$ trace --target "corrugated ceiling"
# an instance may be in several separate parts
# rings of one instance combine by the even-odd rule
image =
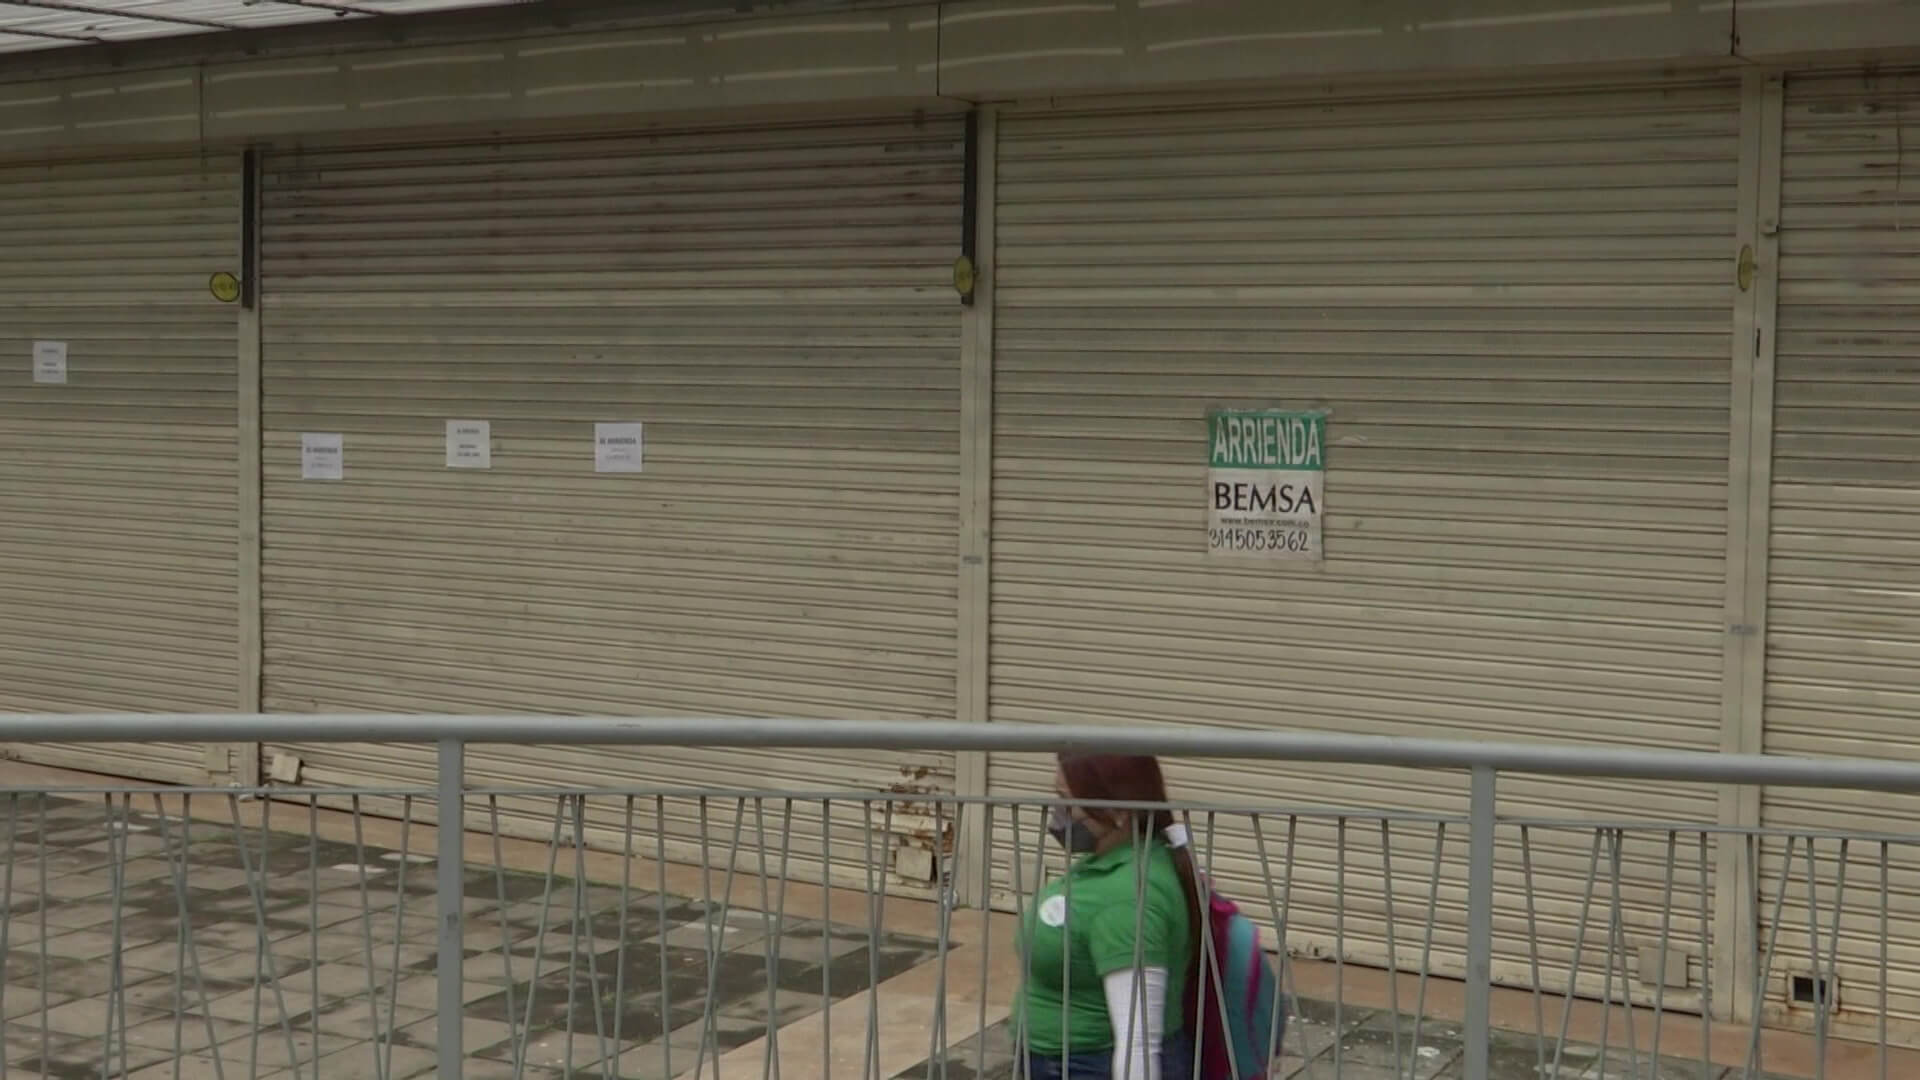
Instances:
[[[137,40],[148,38],[384,17],[529,2],[536,0],[0,0],[0,53]]]

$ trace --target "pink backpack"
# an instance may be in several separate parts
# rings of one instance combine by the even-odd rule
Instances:
[[[1187,1031],[1193,1032],[1200,1048],[1200,1071],[1195,1080],[1263,1080],[1268,1075],[1270,1058],[1278,1055],[1285,1024],[1285,1011],[1272,965],[1262,947],[1258,927],[1230,900],[1210,890],[1208,909],[1208,940],[1198,968],[1201,986],[1189,987],[1186,1004]]]

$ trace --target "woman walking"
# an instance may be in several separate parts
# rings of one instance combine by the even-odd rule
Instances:
[[[1193,1042],[1183,1020],[1189,987],[1194,986],[1205,922],[1186,831],[1166,810],[1085,808],[1084,803],[1164,804],[1168,797],[1160,764],[1152,757],[1094,754],[1059,757],[1055,789],[1066,804],[1052,810],[1048,831],[1073,854],[1067,873],[1038,892],[1022,931],[1026,973],[1018,1010],[1030,1080],[1187,1080],[1193,1069]]]

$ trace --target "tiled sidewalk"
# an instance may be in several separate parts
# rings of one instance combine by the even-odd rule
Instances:
[[[0,821],[0,846],[11,830],[0,986],[8,1080],[102,1077],[181,1078],[323,1077],[327,1080],[406,1080],[433,1072],[438,1035],[433,863],[417,855],[230,826],[108,810],[102,802],[49,800],[43,822],[37,796],[21,796],[15,813]],[[783,1025],[933,958],[935,942],[892,935],[873,942],[864,928],[835,927],[615,887],[580,887],[566,879],[470,867],[466,877],[465,1038],[470,1080],[513,1076],[517,1056],[532,1080],[575,1075],[660,1080]]]

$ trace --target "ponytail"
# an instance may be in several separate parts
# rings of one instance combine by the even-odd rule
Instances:
[[[1181,883],[1190,925],[1183,1015],[1197,1023],[1200,1019],[1200,1005],[1205,999],[1201,981],[1205,977],[1204,954],[1210,930],[1207,920],[1209,907],[1206,886],[1194,863],[1189,832],[1187,842],[1170,846],[1171,857]],[[1159,811],[1153,816],[1155,834],[1165,837],[1176,825],[1170,811]],[[1198,1031],[1191,1033],[1198,1038]]]

